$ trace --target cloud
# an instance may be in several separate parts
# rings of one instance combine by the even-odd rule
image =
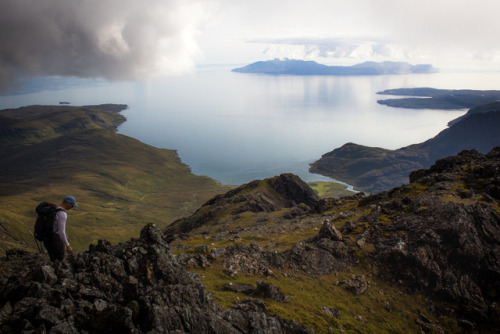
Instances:
[[[268,44],[263,53],[270,58],[281,58],[285,57],[297,59],[316,59],[323,58],[346,59],[406,59],[425,58],[425,55],[418,55],[401,45],[379,39],[371,38],[305,38],[295,38],[256,40],[250,42],[255,43]]]
[[[190,69],[200,52],[195,39],[199,28],[204,23],[204,14],[207,9],[204,2],[193,0],[108,0],[104,1],[96,0],[1,0],[0,6],[0,86],[6,87],[19,77],[42,76],[60,76],[103,77],[107,79],[134,79],[169,73],[181,73]]]
[[[491,0],[428,0],[412,1],[390,0],[308,0],[291,0],[287,1],[273,0],[237,1],[231,0],[220,0],[224,2],[217,28],[212,35],[220,40],[224,38],[229,41],[253,41],[246,45],[245,54],[238,53],[242,46],[224,51],[231,56],[244,56],[257,47],[259,52],[252,53],[253,58],[262,57],[262,50],[267,57],[291,57],[299,56],[305,59],[320,57],[320,61],[336,60],[341,63],[368,60],[399,60],[413,63],[429,62],[442,68],[479,67],[495,69],[499,67],[500,49],[497,36],[500,29],[500,21],[497,17],[500,10],[500,2]],[[217,56],[223,56],[225,52],[220,51]]]

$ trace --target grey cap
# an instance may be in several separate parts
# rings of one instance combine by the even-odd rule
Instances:
[[[73,207],[78,207],[77,202],[76,204],[76,199],[72,196],[66,196],[63,200],[63,202],[66,202],[72,204]]]

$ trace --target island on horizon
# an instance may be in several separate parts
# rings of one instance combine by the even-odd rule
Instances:
[[[318,63],[314,61],[308,61],[284,58],[286,59],[277,59],[266,61],[259,61],[240,68],[233,69],[232,72],[245,73],[254,73],[278,75],[325,75],[348,76],[373,75],[388,75],[411,74],[422,74],[437,73],[439,70],[430,64],[422,64],[414,65],[404,62],[394,62],[390,61],[378,62],[369,61],[350,66],[329,66]]]

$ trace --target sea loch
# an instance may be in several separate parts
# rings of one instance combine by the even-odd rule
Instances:
[[[393,149],[427,140],[444,129],[449,121],[464,114],[466,110],[441,111],[437,110],[416,110],[393,108],[377,104],[377,100],[385,97],[375,93],[388,89],[411,87],[429,87],[447,89],[499,89],[500,73],[447,72],[424,74],[342,77],[336,76],[305,76],[246,74],[230,72],[231,66],[201,67],[189,75],[136,82],[110,82],[95,80],[50,78],[31,82],[21,91],[0,96],[0,109],[35,104],[58,104],[63,100],[75,105],[110,103],[123,103],[130,107],[123,113],[129,120],[119,127],[119,133],[131,136],[154,146],[177,150],[180,157],[197,174],[208,175],[225,184],[238,184],[287,172],[295,173],[307,181],[326,179],[308,172],[309,164],[325,153],[348,142]]]

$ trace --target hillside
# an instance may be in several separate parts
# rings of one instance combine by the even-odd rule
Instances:
[[[500,100],[500,91],[494,90],[451,90],[428,88],[401,88],[399,89],[392,89],[379,92],[377,94],[383,95],[406,96],[398,99],[390,99],[378,100],[377,103],[393,107],[404,108],[427,109],[437,109],[441,110],[450,109],[460,109],[471,108],[476,106],[493,102]]]
[[[435,160],[456,154],[462,150],[469,149],[476,149],[480,152],[486,153],[494,147],[500,144],[500,102],[495,102],[470,109],[467,114],[449,123],[449,127],[433,138],[421,143],[394,150],[364,146],[350,143],[325,154],[317,161],[311,164],[310,171],[337,179],[350,184],[361,190],[372,193],[390,189],[396,186],[407,183],[410,172],[417,169],[429,167]]]
[[[73,247],[77,250],[86,249],[90,243],[104,237],[113,242],[125,240],[138,234],[145,221],[155,221],[160,227],[165,227],[174,219],[192,213],[203,203],[214,195],[229,189],[206,177],[193,175],[188,166],[181,162],[175,151],[155,148],[128,137],[116,133],[116,127],[126,119],[116,111],[127,107],[116,105],[79,107],[61,106],[34,106],[0,111],[0,252],[14,246],[34,251],[36,247],[32,234],[35,217],[34,207],[41,201],[59,202],[65,195],[70,194],[76,197],[80,208],[70,211],[68,225],[68,236]]]
[[[236,68],[232,70],[233,72],[244,73],[255,73],[279,75],[285,74],[292,75],[340,75],[344,76],[357,75],[381,75],[398,74],[421,73],[434,73],[438,71],[431,65],[427,64],[413,65],[401,62],[392,62],[388,61],[379,63],[375,62],[366,62],[350,66],[328,66],[312,61],[308,61],[289,59],[275,59],[273,60],[256,62],[240,68]]]
[[[410,184],[371,196],[359,195],[338,199],[319,199],[297,176],[286,174],[264,180],[257,180],[215,197],[191,216],[176,221],[162,233],[152,224],[148,224],[140,231],[140,237],[113,246],[103,239],[60,264],[50,264],[46,256],[11,249],[0,261],[0,332],[7,333],[30,331],[58,333],[66,332],[183,333],[477,333],[495,332],[500,324],[500,147],[485,155],[474,151],[463,151],[459,155],[439,160],[429,170],[418,170],[411,174]]]

